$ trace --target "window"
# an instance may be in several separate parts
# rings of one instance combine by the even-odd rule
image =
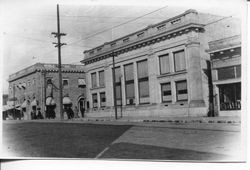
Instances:
[[[173,25],[181,22],[181,19],[179,18],[177,19],[176,19],[172,21],[171,22],[172,26]]]
[[[95,93],[96,94],[92,94],[93,106],[93,108],[97,108],[98,107],[97,94]]]
[[[121,86],[121,71],[120,67],[116,67],[115,70],[115,80],[116,98],[117,105],[122,105],[122,101]]]
[[[126,38],[124,39],[123,40],[124,43],[129,41],[129,38]]]
[[[239,65],[240,66],[236,66],[221,68],[219,68],[217,72],[218,74],[218,80],[222,80],[236,78],[241,77],[241,66]]]
[[[61,80],[63,81],[63,88],[69,88],[69,81],[70,80],[66,79]]]
[[[149,103],[149,90],[148,73],[148,65],[147,60],[143,60],[145,61],[141,61],[137,62],[137,69],[138,79],[139,101],[140,104],[147,103]]]
[[[101,107],[105,107],[106,105],[106,101],[105,92],[101,92],[100,95],[100,105]]]
[[[181,71],[186,69],[185,53],[184,50],[180,50],[182,51],[174,52],[174,61],[175,71]]]
[[[223,84],[218,86],[219,88],[220,108],[220,110],[240,110],[241,108],[241,83],[233,83],[231,84]]]
[[[36,84],[36,80],[37,79],[33,78],[33,83],[34,87]]]
[[[172,101],[171,88],[171,83],[163,83],[165,84],[161,84],[161,88],[162,102],[168,102]]]
[[[112,47],[113,47],[117,44],[115,42],[109,45],[111,46]]]
[[[140,38],[144,36],[144,32],[142,32],[136,35],[138,36],[136,37]]]
[[[94,72],[95,73],[91,73],[91,76],[92,88],[96,88],[97,86],[96,73]]]
[[[163,74],[171,72],[170,71],[170,67],[169,54],[167,54],[159,56],[160,71],[160,74]]]
[[[52,78],[47,78],[47,85],[50,84],[52,84]]]
[[[180,81],[176,82],[176,93],[177,101],[183,101],[188,100],[187,85],[187,83],[185,79],[184,81]]]
[[[166,28],[166,25],[164,24],[159,26],[158,25],[157,30],[162,30]]]
[[[235,67],[236,71],[236,75],[237,79],[239,77],[241,77],[241,66],[239,65]]]
[[[79,78],[78,81],[78,87],[80,88],[84,88],[86,85],[85,79],[83,78]]]
[[[99,71],[99,86],[101,87],[105,86],[105,82],[104,69],[103,71]]]
[[[135,99],[134,78],[134,74],[133,63],[129,64],[124,66],[125,82],[125,87],[126,101],[126,105],[131,105],[135,104]]]

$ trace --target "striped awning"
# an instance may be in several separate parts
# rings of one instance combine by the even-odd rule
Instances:
[[[52,97],[48,97],[46,100],[46,104],[47,106],[56,105],[56,104],[53,98]]]
[[[27,101],[26,100],[21,104],[21,108],[26,108],[27,106]]]
[[[72,104],[72,102],[69,97],[64,97],[63,100],[63,104]]]
[[[35,99],[31,102],[31,106],[37,106],[38,105],[38,101]]]

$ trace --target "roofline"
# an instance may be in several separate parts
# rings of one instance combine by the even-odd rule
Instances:
[[[106,44],[111,44],[119,40],[121,40],[129,36],[142,32],[152,27],[155,27],[162,24],[178,18],[182,16],[186,15],[190,13],[198,13],[197,11],[193,9],[190,9],[188,10],[183,13],[173,17],[167,19],[155,24],[151,24],[144,28],[134,32],[121,37],[111,41],[107,42],[104,43],[100,45],[95,47],[88,50],[83,51],[83,53],[85,53],[91,51],[95,49],[97,49],[105,45]]]

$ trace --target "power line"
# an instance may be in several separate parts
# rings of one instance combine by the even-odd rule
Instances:
[[[205,24],[205,26],[216,23],[222,20],[233,17],[231,16],[226,16],[228,17],[224,17],[215,21],[213,21],[209,23]]]
[[[164,7],[158,9],[151,12],[145,14],[141,16],[137,17],[133,19],[117,25],[104,30],[93,34],[79,40],[68,44],[68,45],[71,44],[77,43],[81,41],[86,40],[97,35],[108,31],[121,26],[134,21],[146,16],[161,10],[167,7],[168,6],[164,6]]]

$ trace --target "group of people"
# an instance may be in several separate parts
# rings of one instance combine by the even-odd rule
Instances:
[[[74,112],[69,104],[69,106],[66,105],[64,108],[64,112],[65,112],[68,118],[68,119],[79,118],[78,112],[79,112],[77,105],[76,107],[75,105]],[[82,118],[83,117],[84,117],[85,108],[81,107],[80,110]]]
[[[38,119],[43,119],[44,118],[41,112],[41,109],[39,108],[36,109],[35,107],[32,107],[32,110],[30,114],[31,114],[31,120]]]

